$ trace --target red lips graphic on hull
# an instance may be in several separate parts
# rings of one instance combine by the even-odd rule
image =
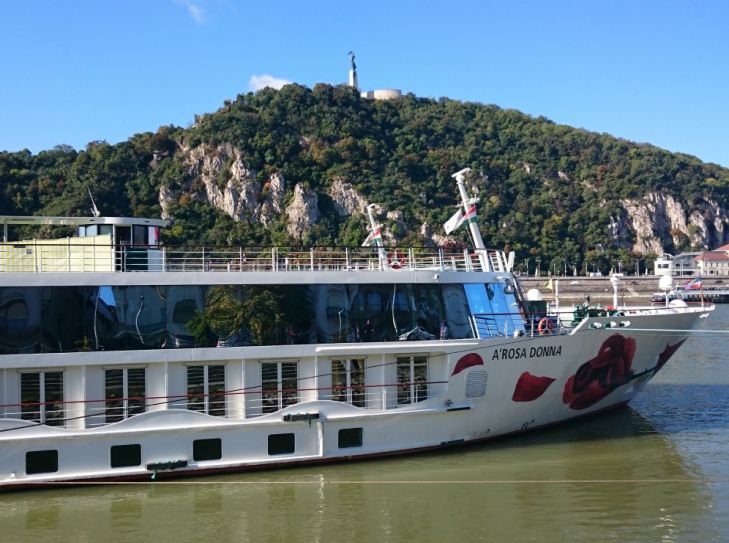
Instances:
[[[535,400],[543,395],[546,390],[556,379],[544,376],[538,376],[534,375],[529,372],[523,372],[518,380],[512,398],[516,402],[527,402]]]
[[[456,364],[452,373],[451,376],[453,376],[461,372],[470,367],[484,364],[483,359],[479,354],[475,353],[469,353],[460,358]]]

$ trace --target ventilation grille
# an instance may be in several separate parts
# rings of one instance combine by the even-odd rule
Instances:
[[[484,396],[487,384],[487,372],[483,370],[473,370],[467,374],[465,397],[470,398],[476,398]]]

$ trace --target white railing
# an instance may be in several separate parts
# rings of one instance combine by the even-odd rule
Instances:
[[[375,248],[316,248],[306,249],[282,247],[252,247],[248,248],[222,247],[115,246],[66,243],[62,244],[38,241],[32,243],[0,244],[0,272],[30,273],[55,272],[242,272],[254,271],[275,272],[308,271],[364,271],[387,270],[482,271],[481,261],[475,253],[461,249],[425,248],[388,248],[386,261],[381,261]],[[486,250],[486,262],[490,263],[493,271],[504,272],[506,259],[501,251]]]
[[[145,412],[164,410],[185,410],[201,412],[227,419],[247,419],[278,412],[284,408],[318,400],[334,400],[334,389],[330,387],[282,389],[265,392],[258,387],[231,390],[214,394],[206,394],[104,399],[80,399],[61,402],[38,402],[22,404],[0,404],[0,418],[27,420],[51,426],[94,428],[121,421]],[[408,391],[415,384],[425,386],[428,391],[420,401],[444,391],[448,381],[411,382],[403,381],[398,383],[388,383],[343,387],[338,392],[352,391],[352,401],[340,401],[369,410],[396,409],[412,402],[398,403],[398,391],[404,386]]]

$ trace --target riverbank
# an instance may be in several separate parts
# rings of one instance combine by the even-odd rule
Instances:
[[[546,300],[554,300],[558,282],[559,300],[571,302],[582,301],[588,293],[592,301],[610,304],[613,299],[613,288],[608,277],[560,276],[551,278],[553,288],[549,288],[550,277],[522,277],[521,281],[526,291],[535,288],[540,291]],[[652,294],[658,291],[659,276],[626,276],[621,279],[618,292],[621,300],[632,303],[648,302]],[[704,289],[708,290],[714,288],[726,288],[721,279],[704,279]],[[691,277],[678,277],[673,280],[676,286],[682,285],[689,281]]]

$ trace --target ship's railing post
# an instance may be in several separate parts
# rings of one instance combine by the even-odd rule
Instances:
[[[348,247],[345,247],[345,269],[348,270],[350,269],[350,260]]]
[[[444,269],[444,255],[443,250],[442,248],[438,248],[439,267],[441,271]]]
[[[314,247],[310,248],[310,270],[313,271],[315,270],[315,262]]]
[[[160,271],[167,271],[166,266],[166,247],[163,246],[162,249],[162,270]]]

